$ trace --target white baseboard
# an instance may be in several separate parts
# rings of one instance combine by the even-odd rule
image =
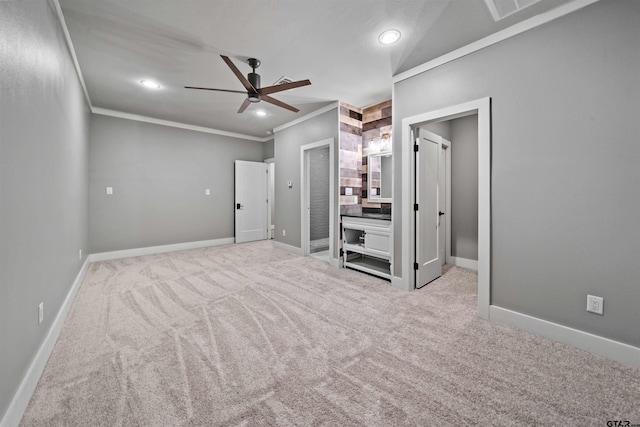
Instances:
[[[303,256],[303,253],[302,248],[300,248],[279,242],[275,240],[272,240],[273,246],[275,248],[283,250],[292,253],[296,255]]]
[[[630,366],[640,367],[640,348],[558,324],[492,305],[491,304],[490,309],[490,320],[501,323],[538,335],[609,358]]]
[[[450,256],[450,262],[452,265],[476,271],[478,271],[478,262],[477,260],[473,260],[457,257]]]
[[[140,248],[98,253],[89,255],[89,261],[93,262],[111,260],[156,254],[208,247],[229,244],[233,244],[236,240],[233,238],[222,238],[224,239],[219,239],[199,241],[173,244]]]
[[[409,288],[409,280],[407,279],[399,278],[395,276],[391,276],[391,283],[393,287],[402,290],[406,291],[410,291],[414,289]]]
[[[44,340],[40,346],[25,375],[4,416],[0,422],[0,427],[11,427],[18,426],[33,394],[51,353],[63,327],[66,318],[81,284],[84,278],[90,262],[88,257],[83,264],[57,314]]]
[[[329,265],[334,268],[342,268],[342,258],[337,258],[339,259],[334,258],[330,258],[329,261]]]

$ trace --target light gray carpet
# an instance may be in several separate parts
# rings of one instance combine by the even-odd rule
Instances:
[[[608,420],[627,420],[640,424],[640,370],[535,336],[476,318],[475,273],[452,267],[442,278],[419,291],[408,293],[393,289],[388,282],[350,270],[330,268],[326,263],[277,250],[267,241],[194,250],[92,264],[21,424],[26,426],[165,425],[391,426],[412,425],[582,425],[605,426]]]

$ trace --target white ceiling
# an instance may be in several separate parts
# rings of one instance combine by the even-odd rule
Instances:
[[[393,76],[570,0],[545,0],[498,22],[494,22],[485,0],[128,0],[59,0],[93,107],[265,138],[272,129],[338,100],[363,108],[390,99]],[[301,109],[297,114],[263,102],[252,105],[242,114],[236,113],[245,98],[242,94],[187,90],[184,85],[243,90],[242,86],[219,55],[228,55],[244,74],[252,71],[244,61],[251,56],[263,62],[256,72],[262,76],[262,86],[271,85],[283,75],[295,80],[310,79],[313,85],[273,94],[275,98]],[[378,35],[387,28],[398,28],[403,36],[395,46],[381,46],[377,41]],[[144,89],[138,82],[146,78],[158,81],[163,87],[159,90]],[[257,117],[254,112],[259,109],[266,111],[267,117]]]

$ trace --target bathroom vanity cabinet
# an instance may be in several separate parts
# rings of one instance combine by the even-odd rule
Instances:
[[[391,280],[391,267],[393,242],[390,215],[371,215],[363,214],[359,216],[342,215],[343,257],[343,266],[379,276]]]

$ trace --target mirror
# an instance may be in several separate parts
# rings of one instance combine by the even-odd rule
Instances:
[[[367,182],[368,200],[375,203],[392,203],[392,183],[393,175],[392,156],[390,151],[371,154],[368,156],[367,165]]]

